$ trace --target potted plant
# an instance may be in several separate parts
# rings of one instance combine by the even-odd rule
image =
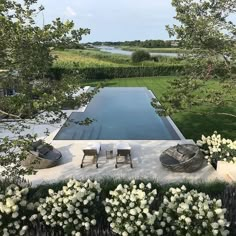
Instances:
[[[217,171],[219,163],[222,162],[230,164],[228,165],[233,165],[236,171],[236,139],[234,142],[230,139],[221,138],[223,137],[215,131],[213,135],[205,137],[203,134],[200,141],[199,139],[197,142],[197,144],[201,149],[205,155],[205,159],[207,159],[208,163],[212,164],[212,165]]]

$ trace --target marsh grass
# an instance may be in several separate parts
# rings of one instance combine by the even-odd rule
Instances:
[[[102,60],[91,55],[88,55],[78,52],[82,50],[75,50],[66,50],[64,51],[56,51],[52,53],[57,56],[57,59],[55,63],[54,62],[54,66],[59,67],[66,68],[83,67],[110,67],[120,66],[120,64],[119,63],[115,63],[107,60]]]
[[[148,61],[137,63],[133,63],[130,56],[117,54],[112,54],[108,52],[104,52],[93,49],[87,50],[70,49],[66,50],[60,50],[54,51],[51,53],[57,57],[57,59],[54,64],[55,67],[69,68],[82,67],[80,68],[87,67],[127,67],[134,66],[132,67],[145,66],[158,66],[159,63],[176,64],[184,63],[184,60],[182,63],[179,59],[175,58],[159,56],[157,61],[154,60],[154,58]]]

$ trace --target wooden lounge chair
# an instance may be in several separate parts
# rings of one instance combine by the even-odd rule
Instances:
[[[84,160],[86,156],[93,156],[96,164],[96,168],[98,168],[98,157],[101,150],[101,146],[100,143],[93,143],[95,144],[90,144],[85,148],[83,150],[84,153],[81,164],[81,168],[83,168]]]
[[[116,145],[117,151],[116,161],[115,168],[119,167],[118,166],[118,164],[130,164],[130,167],[133,168],[132,160],[131,155],[131,148],[129,144],[127,143],[120,143]],[[124,160],[123,161],[119,161],[120,157],[124,157]]]

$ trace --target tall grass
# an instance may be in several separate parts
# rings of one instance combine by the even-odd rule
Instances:
[[[83,53],[82,54],[82,50],[67,50],[63,51],[55,51],[54,50],[53,55],[57,56],[57,59],[55,63],[54,62],[54,66],[59,67],[66,68],[83,67],[109,67],[114,66],[112,67],[119,66],[120,66],[120,63],[116,63],[111,61],[106,60],[102,60],[92,55]]]
[[[130,56],[117,54],[112,54],[108,52],[102,52],[95,49],[87,50],[83,50],[69,49],[71,50],[57,51],[53,51],[53,56],[54,54],[57,58],[54,64],[55,67],[67,68],[84,67],[129,67],[134,66],[132,67],[147,66],[158,66],[159,63],[176,64],[185,63],[177,58],[166,57],[160,56],[151,59],[150,61],[146,61],[138,63],[133,63]]]

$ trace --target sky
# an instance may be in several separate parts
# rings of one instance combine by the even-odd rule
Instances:
[[[156,39],[161,39],[165,40],[169,38],[168,34],[164,27],[168,24],[172,24],[175,22],[173,18],[175,14],[175,10],[171,5],[171,0],[39,0],[38,2],[44,6],[45,10],[43,14],[38,20],[43,24],[43,15],[44,15],[44,20],[46,24],[57,17],[59,17],[63,20],[69,19],[74,21],[77,28],[89,28],[91,31],[90,35],[84,36],[82,42],[107,41],[116,41]]]

